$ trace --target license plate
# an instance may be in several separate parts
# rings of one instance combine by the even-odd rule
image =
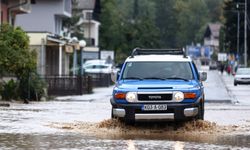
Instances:
[[[160,105],[143,105],[142,110],[147,110],[145,111],[150,110],[167,110],[167,105],[166,104],[162,104]]]

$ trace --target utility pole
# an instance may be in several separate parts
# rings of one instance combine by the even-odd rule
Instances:
[[[237,56],[239,56],[239,39],[240,31],[239,33],[240,29],[240,17],[239,4],[236,5],[238,6],[236,6],[238,10],[237,13]]]
[[[245,0],[245,14],[244,29],[244,55],[245,53],[244,58],[244,64],[246,68],[247,66],[247,0]]]

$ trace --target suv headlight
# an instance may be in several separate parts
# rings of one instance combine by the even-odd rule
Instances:
[[[182,101],[184,98],[184,93],[182,92],[176,92],[173,94],[174,100],[178,101]]]
[[[126,95],[126,100],[129,102],[135,102],[137,98],[137,94],[134,92],[128,92]]]

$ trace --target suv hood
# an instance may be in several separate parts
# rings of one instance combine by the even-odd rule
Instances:
[[[140,80],[122,80],[117,83],[117,87],[120,89],[127,89],[125,90],[131,89],[135,90],[142,89],[188,89],[196,87],[198,84],[199,83],[194,80],[187,81],[177,80]]]

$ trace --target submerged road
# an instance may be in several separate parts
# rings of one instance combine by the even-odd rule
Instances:
[[[127,127],[114,121],[109,120],[111,107],[109,101],[113,87],[105,88],[98,88],[94,90],[94,94],[78,96],[59,97],[52,101],[46,102],[33,102],[29,104],[14,103],[10,103],[10,107],[0,107],[0,148],[3,149],[132,149],[191,149],[250,149],[250,106],[247,99],[250,95],[247,91],[250,87],[246,85],[233,86],[233,78],[225,74],[221,75],[216,71],[208,71],[208,81],[204,82],[206,95],[205,114],[205,121],[201,122],[181,125],[176,129],[176,125],[172,123],[165,125],[150,124],[146,126],[142,124],[137,125],[134,127]]]

